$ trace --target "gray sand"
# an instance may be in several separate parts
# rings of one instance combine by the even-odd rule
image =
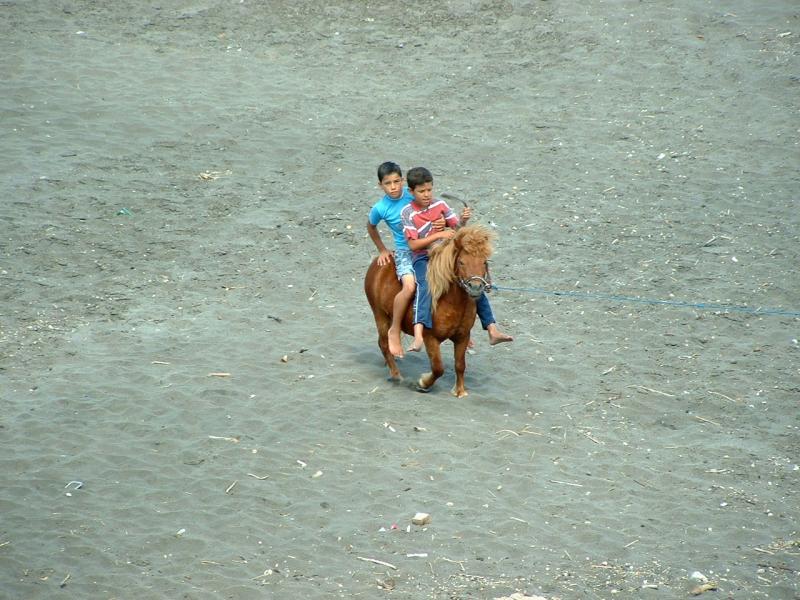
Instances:
[[[493,599],[519,591],[555,599],[686,598],[698,570],[719,586],[707,598],[800,599],[800,417],[798,141],[800,11],[796,2],[472,1],[379,3],[222,0],[120,2],[0,0],[0,466],[0,595],[4,598],[298,598]],[[404,383],[388,383],[361,281],[374,249],[365,234],[366,211],[379,196],[374,168],[387,159],[432,169],[438,189],[470,198],[478,221],[496,228],[494,312],[517,342],[490,348],[479,328],[467,372],[468,398],[454,399],[450,347],[445,347],[448,371],[430,394],[417,394],[412,383],[427,367],[424,355],[403,360]],[[433,515],[425,528],[409,523],[418,510]]]

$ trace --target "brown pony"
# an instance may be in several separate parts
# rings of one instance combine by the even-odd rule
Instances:
[[[431,372],[422,374],[418,382],[419,391],[428,391],[444,371],[440,348],[440,343],[447,339],[453,340],[456,381],[452,393],[459,398],[468,395],[464,385],[465,357],[471,329],[476,317],[476,300],[490,285],[488,260],[492,252],[492,232],[482,226],[472,225],[460,228],[453,238],[431,249],[427,276],[432,297],[433,315],[433,328],[424,330],[425,347],[430,361]],[[370,265],[365,278],[365,292],[373,312],[378,332],[378,344],[387,364],[392,380],[402,380],[394,356],[388,351],[388,330],[391,324],[393,300],[402,287],[396,276],[394,262],[378,267],[376,258]],[[410,307],[402,322],[403,332],[413,334],[413,315]]]

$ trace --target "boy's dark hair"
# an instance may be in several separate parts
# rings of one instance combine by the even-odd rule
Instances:
[[[431,172],[424,167],[414,167],[408,171],[406,178],[407,185],[410,190],[414,190],[416,187],[425,183],[433,183],[433,176]]]
[[[402,179],[402,171],[400,166],[396,163],[391,161],[387,161],[379,165],[377,172],[379,182],[382,182],[385,177],[393,173],[398,174]]]

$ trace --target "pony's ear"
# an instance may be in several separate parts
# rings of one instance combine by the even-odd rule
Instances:
[[[463,250],[463,244],[462,240],[463,238],[463,234],[461,235],[457,232],[455,236],[452,238],[452,242],[453,246],[456,251],[460,251]]]

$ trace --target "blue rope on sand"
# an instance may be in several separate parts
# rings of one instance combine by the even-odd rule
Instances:
[[[695,303],[673,300],[648,299],[636,297],[572,291],[557,291],[531,287],[518,288],[493,285],[492,288],[502,291],[509,291],[528,292],[553,296],[561,296],[594,300],[601,300],[638,303],[656,305],[664,305],[687,308],[747,313],[761,315],[776,315],[792,317],[800,317],[800,311],[792,311],[779,309],[761,308],[709,303]]]

